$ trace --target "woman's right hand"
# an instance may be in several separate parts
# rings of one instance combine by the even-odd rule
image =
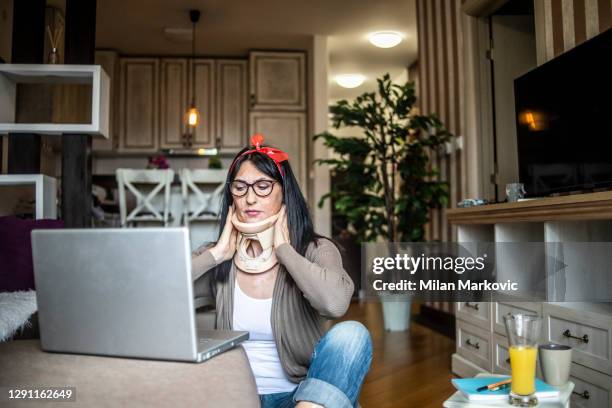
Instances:
[[[236,250],[236,242],[238,233],[231,220],[234,214],[233,203],[229,208],[229,209],[223,231],[216,245],[210,248],[209,250],[215,259],[216,263],[219,264],[225,261],[232,259]]]

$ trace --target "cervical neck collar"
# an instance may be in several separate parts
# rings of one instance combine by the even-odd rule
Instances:
[[[235,213],[231,220],[234,226],[239,232],[236,243],[236,252],[234,256],[234,262],[239,269],[245,272],[254,274],[263,272],[268,270],[278,263],[273,246],[274,238],[274,226],[280,214],[278,213],[261,221],[253,223],[245,223],[238,220]],[[263,251],[256,257],[252,257],[247,253],[247,249],[252,241],[259,241]]]

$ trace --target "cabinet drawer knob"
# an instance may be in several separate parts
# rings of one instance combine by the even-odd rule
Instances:
[[[574,339],[579,340],[585,343],[588,343],[589,341],[588,335],[586,334],[581,337],[572,335],[569,329],[567,329],[562,333],[565,337]]]
[[[581,398],[589,400],[588,399],[590,398],[590,394],[589,394],[588,390],[586,390],[581,393],[574,391],[572,391],[572,394],[578,395]]]
[[[476,349],[480,349],[480,346],[478,342],[473,343],[469,338],[465,340],[466,345],[467,345]]]
[[[476,303],[465,302],[465,306],[471,308],[473,308],[475,310],[479,310],[479,305],[480,304]]]

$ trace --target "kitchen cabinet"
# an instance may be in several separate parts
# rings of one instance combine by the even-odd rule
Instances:
[[[160,85],[159,89],[160,97],[160,127],[159,131],[160,141],[160,148],[164,149],[184,147],[185,139],[185,122],[184,117],[186,113],[187,105],[188,65],[186,59],[162,59],[160,66],[161,71],[160,76]]]
[[[119,120],[119,151],[131,152],[155,152],[159,148],[159,58],[121,58],[120,63],[121,76],[120,87]]]
[[[193,132],[190,143],[185,147],[192,148],[200,148],[213,147],[215,144],[215,133],[216,129],[215,116],[216,109],[215,92],[215,61],[211,59],[197,59],[193,60],[189,60],[189,74],[188,101],[190,102],[195,90],[195,102],[200,114],[200,120]],[[195,82],[195,86],[191,85]]]
[[[248,129],[247,118],[248,100],[247,93],[247,61],[243,60],[217,60],[216,70],[217,76],[216,84],[217,86],[217,137],[220,143],[220,148],[224,151],[238,151],[247,144]]]
[[[301,52],[270,52],[256,51],[250,53],[249,61],[250,77],[250,107],[252,111],[263,110],[302,111],[306,109],[306,81],[305,54]]]
[[[269,129],[280,142],[285,143],[278,129],[284,129],[290,132],[289,138],[299,144],[294,149],[305,158],[305,54],[300,52],[252,52],[248,59],[237,59],[118,57],[115,52],[97,51],[98,62],[112,72],[115,78],[115,103],[111,103],[113,119],[113,142],[97,143],[94,150],[133,153],[153,153],[161,149],[192,150],[202,148],[218,147],[222,153],[234,153],[246,146],[255,126],[265,126],[265,134],[269,141],[272,136],[266,133]],[[185,116],[193,95],[201,117],[199,124],[190,131],[185,122]],[[250,119],[249,113],[261,112]],[[305,175],[300,172],[299,176],[306,180]]]
[[[250,112],[250,134],[261,133],[265,136],[265,143],[278,148],[288,153],[293,172],[297,180],[304,195],[307,196],[306,151],[306,114],[298,112]]]

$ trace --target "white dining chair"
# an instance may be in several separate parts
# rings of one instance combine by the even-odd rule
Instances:
[[[191,221],[217,221],[221,207],[221,201],[226,180],[227,174],[227,169],[182,169],[180,173],[183,203],[183,214],[182,221],[183,225],[188,226]]]
[[[133,226],[140,222],[160,222],[164,227],[168,226],[170,219],[169,211],[170,201],[170,191],[172,182],[174,178],[174,171],[170,169],[157,170],[123,169],[117,169],[116,174],[118,190],[121,227],[126,227]],[[128,190],[136,197],[136,207],[127,213],[127,192]],[[163,195],[162,200],[155,200],[159,195]]]

